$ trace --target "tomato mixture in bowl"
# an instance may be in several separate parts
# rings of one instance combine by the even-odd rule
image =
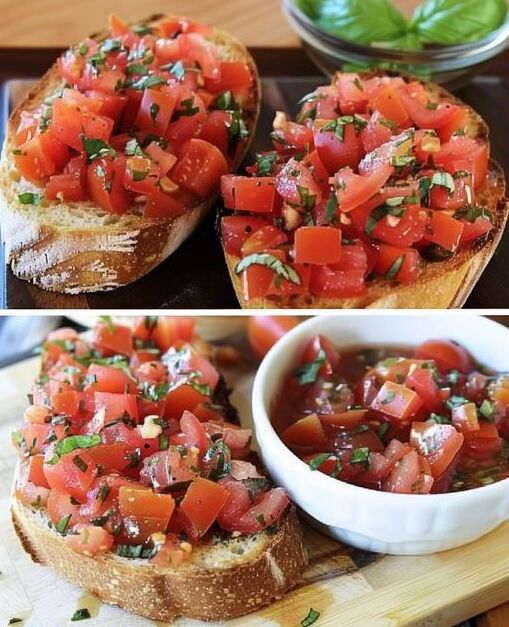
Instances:
[[[345,298],[363,295],[374,280],[383,278],[403,284],[416,282],[423,260],[437,261],[451,258],[458,250],[492,231],[493,217],[478,197],[486,182],[489,148],[487,140],[470,136],[469,109],[448,100],[418,81],[405,81],[402,77],[375,76],[368,78],[352,73],[337,73],[330,86],[319,87],[303,99],[295,122],[278,111],[271,136],[275,150],[258,154],[256,163],[247,169],[249,176],[226,175],[222,179],[222,192],[225,206],[234,212],[222,218],[222,238],[225,251],[237,259],[236,273],[242,277],[244,300],[307,294],[328,298]]]
[[[133,209],[145,217],[160,218],[176,216],[217,191],[221,175],[228,173],[248,133],[242,113],[253,83],[252,71],[246,63],[221,61],[220,50],[211,37],[212,29],[187,19],[164,19],[153,25],[140,24],[131,28],[113,15],[107,37],[99,41],[89,38],[65,53],[58,61],[58,69],[63,85],[39,107],[21,111],[14,154],[17,171],[28,181],[41,188],[41,194],[27,192],[19,195],[22,204],[39,204],[42,200],[74,202],[91,201],[105,210],[119,215]]]
[[[248,450],[252,432],[226,420],[235,416],[215,365],[211,348],[194,335],[194,320],[186,318],[141,318],[134,330],[106,319],[98,324],[88,342],[70,328],[52,332],[43,346],[41,372],[33,386],[30,406],[25,410],[24,425],[11,436],[20,459],[14,494],[20,504],[46,513],[49,525],[62,535],[74,550],[91,555],[110,550],[126,558],[144,558],[161,565],[177,566],[192,559],[193,548],[235,534],[252,534],[277,525],[290,502],[283,488],[272,488]]]
[[[456,343],[444,340],[428,340],[416,348],[344,348],[340,351],[324,336],[316,336],[309,342],[298,365],[288,377],[273,414],[273,425],[284,443],[312,469],[349,483],[382,491],[409,494],[423,494],[459,491],[484,486],[509,477],[509,375],[488,373],[475,363],[467,351]]]

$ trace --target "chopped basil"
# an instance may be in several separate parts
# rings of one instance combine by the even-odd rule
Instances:
[[[311,627],[309,626],[316,622],[320,615],[320,612],[312,608],[310,608],[308,615],[301,622],[301,627]]]
[[[252,265],[261,265],[269,268],[274,271],[276,275],[288,281],[297,285],[301,285],[302,281],[299,275],[292,266],[282,261],[274,255],[267,253],[254,253],[242,259],[237,265],[235,269],[235,274],[240,274]]]
[[[336,195],[334,191],[331,191],[326,205],[324,210],[325,218],[328,223],[332,223],[336,217],[337,212],[338,208],[338,203]]]
[[[84,56],[88,53],[89,49],[89,45],[84,42],[83,42],[78,46],[77,51],[80,56]]]
[[[49,463],[54,464],[58,463],[62,455],[69,453],[77,449],[89,448],[97,445],[101,443],[101,437],[97,434],[92,435],[75,435],[67,437],[57,442],[54,449],[53,456]]]
[[[451,422],[449,418],[445,416],[432,412],[429,416],[428,420],[436,423],[437,424],[450,424]]]
[[[138,143],[136,138],[132,138],[126,143],[125,150],[125,154],[128,156],[145,156],[141,148]]]
[[[211,389],[209,384],[201,384],[195,381],[191,380],[187,382],[191,387],[201,394],[205,396],[211,396]]]
[[[104,64],[106,62],[106,58],[105,54],[101,51],[99,51],[99,52],[91,56],[87,59],[87,63],[89,63],[96,70],[97,70],[97,66]]]
[[[18,195],[18,199],[21,204],[28,204],[39,205],[44,195],[30,192],[25,192]]]
[[[79,455],[75,455],[72,460],[75,465],[81,472],[86,472],[88,469],[88,465],[84,461]]]
[[[145,382],[139,387],[140,394],[149,400],[154,402],[158,402],[164,399],[168,392],[170,387],[168,383],[164,383],[157,385],[153,384],[151,385]]]
[[[321,367],[326,362],[326,353],[321,347],[316,357],[312,362],[305,363],[294,370],[293,373],[297,378],[300,385],[306,385],[315,382]]]
[[[392,390],[389,390],[387,393],[386,397],[381,402],[382,405],[390,404],[396,397],[396,393]]]
[[[340,141],[344,141],[344,127],[348,124],[353,124],[355,134],[358,135],[362,129],[366,127],[367,123],[364,119],[356,115],[351,116],[342,116],[334,120],[327,122],[320,130],[320,132],[334,131],[335,135]]]
[[[473,223],[479,218],[485,219],[493,223],[493,216],[491,212],[487,209],[483,207],[471,206],[461,208],[454,213],[454,218],[467,220],[468,222]]]
[[[300,203],[303,208],[308,211],[312,210],[315,204],[316,199],[316,195],[311,195],[308,188],[297,184],[297,190],[299,194],[300,199]]]
[[[167,84],[166,80],[156,75],[149,76],[143,76],[136,80],[129,80],[125,82],[125,87],[137,90],[142,90],[161,85]]]
[[[455,385],[458,381],[459,376],[459,372],[456,370],[452,370],[447,374],[446,378],[447,382],[453,385]]]
[[[18,624],[19,623],[23,622],[24,619],[19,619],[21,618],[14,617],[9,620],[8,625]]]
[[[431,181],[431,186],[433,187],[435,186],[444,187],[449,190],[449,195],[454,194],[455,189],[455,185],[454,180],[450,173],[443,171],[433,173]]]
[[[378,428],[378,434],[379,438],[383,441],[385,441],[385,436],[386,436],[388,431],[389,431],[390,426],[388,422],[382,422]]]
[[[310,460],[309,459],[308,464],[311,470],[314,471],[318,470],[321,465],[330,458],[330,453],[324,453],[318,455],[314,457]]]
[[[113,334],[115,330],[115,326],[112,317],[108,315],[101,315],[103,316],[99,316],[100,320],[106,324],[109,333]]]
[[[154,30],[149,26],[145,24],[140,24],[142,25],[137,25],[132,28],[133,32],[137,35],[141,37],[151,34]]]
[[[65,534],[67,528],[69,523],[72,516],[72,514],[70,514],[65,517],[61,518],[59,522],[57,523],[55,527],[56,531],[63,535]]]
[[[102,45],[100,50],[104,53],[108,53],[116,51],[120,51],[122,49],[122,45],[120,41],[119,40],[111,39],[106,39]]]
[[[129,469],[133,469],[138,467],[141,461],[141,452],[140,448],[137,448],[132,451],[128,452],[125,457],[127,462],[129,462],[127,468]]]
[[[493,403],[486,399],[484,399],[479,409],[479,411],[482,417],[489,421],[493,421],[493,417],[496,412],[496,409]]]
[[[131,545],[119,544],[116,548],[116,554],[121,557],[132,559],[149,559],[157,553],[157,549],[154,547],[148,547],[145,545]]]
[[[117,152],[110,146],[103,141],[99,139],[94,139],[86,138],[85,135],[81,135],[81,138],[84,150],[87,154],[87,160],[89,163],[96,158],[101,157],[108,155],[115,157]]]
[[[375,208],[371,213],[366,223],[365,228],[365,233],[370,236],[371,236],[374,229],[379,221],[388,215],[391,215],[397,217],[402,217],[405,212],[405,208],[401,206],[391,207],[386,205],[382,205]]]
[[[216,97],[213,103],[213,108],[221,110],[230,111],[239,110],[239,105],[235,99],[232,91],[226,91],[216,96]]]
[[[90,611],[86,608],[81,608],[76,611],[71,618],[71,622],[75,622],[91,618]]]
[[[452,409],[463,406],[469,402],[466,398],[460,396],[452,395],[446,402],[447,407],[452,410]]]
[[[133,181],[138,182],[142,181],[146,179],[149,173],[148,171],[144,170],[133,170],[132,173]]]
[[[388,280],[394,280],[397,276],[400,271],[405,260],[405,254],[401,254],[403,255],[398,256],[392,264],[388,270],[385,275]]]
[[[416,157],[409,155],[395,155],[390,158],[390,165],[399,168],[408,166],[413,165],[416,161]]]
[[[102,504],[103,504],[108,496],[111,490],[111,487],[105,482],[103,483],[102,483],[96,496],[96,500],[100,501],[98,502]]]
[[[145,64],[133,64],[126,67],[126,71],[127,75],[134,75],[147,76],[149,73],[149,71]]]
[[[397,129],[397,125],[392,121],[388,119],[381,117],[378,119],[378,123],[384,126],[389,129],[394,133]]]
[[[274,166],[278,158],[278,154],[275,150],[266,154],[256,153],[257,172],[258,176],[271,176],[273,173]]]
[[[243,140],[249,136],[249,132],[242,117],[241,112],[238,110],[232,112],[231,121],[228,129],[229,149],[230,153],[235,149],[236,141]]]
[[[300,124],[302,124],[306,119],[315,120],[317,115],[317,109],[318,108],[314,107],[305,111],[301,111],[297,114],[296,118],[296,122]]]
[[[181,108],[175,109],[173,115],[174,119],[178,119],[181,117],[191,117],[195,115],[200,111],[199,107],[194,106],[194,101],[193,97],[180,101]]]
[[[257,523],[258,522],[262,527],[266,526],[266,522],[263,514],[260,514],[256,516]]]
[[[185,70],[181,60],[177,62],[159,66],[159,70],[164,71],[168,71],[176,76],[179,81],[182,81],[185,77]]]
[[[167,450],[169,447],[169,439],[167,435],[163,433],[159,437],[159,449],[160,451]]]
[[[351,458],[349,463],[355,465],[363,465],[368,469],[370,465],[370,451],[368,447],[360,447],[353,450]]]

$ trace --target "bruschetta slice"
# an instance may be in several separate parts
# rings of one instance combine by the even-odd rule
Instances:
[[[235,171],[244,156],[256,126],[260,97],[259,81],[255,63],[245,47],[227,33],[198,24],[186,18],[156,16],[128,26],[113,15],[108,30],[92,36],[64,53],[10,116],[0,166],[0,201],[2,234],[6,247],[6,258],[15,275],[48,290],[73,294],[113,289],[132,282],[149,272],[177,249],[209,211],[218,193],[220,175]]]
[[[296,512],[284,490],[271,484],[250,448],[251,430],[240,427],[210,347],[194,333],[194,320],[183,318],[142,319],[135,329],[105,320],[99,323],[87,341],[68,328],[53,332],[43,345],[41,370],[33,386],[31,401],[25,412],[23,425],[11,437],[20,457],[13,488],[11,514],[18,537],[34,561],[52,567],[64,577],[106,601],[155,620],[169,621],[179,616],[208,620],[227,619],[253,611],[280,597],[297,583],[308,560]]]
[[[445,308],[462,306],[493,254],[502,235],[508,215],[503,171],[489,156],[488,127],[479,115],[472,109],[435,84],[377,72],[363,74],[337,73],[329,86],[320,87],[303,99],[295,122],[278,111],[271,136],[274,150],[258,154],[256,163],[248,169],[248,176],[225,175],[222,180],[223,197],[229,213],[222,218],[222,239],[225,256],[238,299],[243,307],[258,308]]]

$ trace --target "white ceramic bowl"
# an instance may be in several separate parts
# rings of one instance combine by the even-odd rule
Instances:
[[[484,535],[509,518],[509,479],[465,492],[430,495],[410,495],[386,493],[359,487],[334,479],[322,473],[313,471],[284,445],[272,427],[269,415],[286,376],[294,366],[308,340],[318,333],[324,335],[338,346],[415,345],[430,338],[447,338],[462,343],[480,363],[499,371],[509,372],[509,330],[493,321],[478,316],[428,313],[420,315],[343,315],[312,318],[292,330],[275,345],[264,359],[257,373],[253,390],[253,413],[256,435],[264,463],[276,483],[284,487],[293,501],[305,512],[311,523],[332,537],[366,550],[396,554],[425,554],[453,548],[470,542]]]

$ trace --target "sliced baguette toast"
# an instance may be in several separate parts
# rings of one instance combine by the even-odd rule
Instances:
[[[149,272],[173,253],[194,230],[216,201],[215,196],[187,210],[175,219],[146,219],[133,209],[123,216],[117,216],[101,209],[90,202],[67,203],[55,201],[45,201],[44,206],[22,205],[17,196],[24,192],[41,192],[39,188],[20,178],[11,155],[15,145],[14,139],[21,111],[34,109],[63,85],[55,64],[20,104],[10,117],[0,163],[0,204],[2,237],[6,247],[6,262],[10,264],[15,275],[31,282],[46,290],[74,294],[114,289],[132,282]],[[260,98],[260,86],[256,66],[246,47],[227,33],[214,28],[210,40],[219,48],[222,61],[241,61],[249,65],[254,79],[253,87],[242,105],[249,138],[253,136],[259,112]],[[233,169],[238,167],[249,146],[249,141],[241,143],[234,158]],[[157,15],[141,21],[145,24],[156,24],[163,16]],[[106,39],[106,32],[91,36],[98,41]]]
[[[219,620],[244,615],[270,603],[283,595],[297,583],[308,561],[297,516],[293,507],[285,514],[276,532],[265,531],[252,536],[235,538],[195,550],[191,562],[176,568],[163,568],[149,564],[144,560],[122,558],[110,553],[99,557],[90,557],[74,552],[56,531],[48,527],[47,519],[41,512],[22,505],[13,498],[11,510],[12,520],[17,534],[25,550],[36,563],[51,567],[68,580],[96,595],[103,601],[117,605],[153,620],[170,621],[179,616],[205,620]]]
[[[414,283],[403,285],[393,281],[378,279],[369,283],[367,291],[364,295],[350,298],[329,298],[306,295],[278,296],[245,300],[243,293],[242,277],[235,273],[235,267],[241,259],[224,251],[226,261],[232,282],[239,302],[243,308],[261,309],[266,308],[289,308],[346,309],[361,308],[416,309],[461,308],[495,252],[503,234],[509,213],[509,203],[506,197],[506,182],[503,170],[497,162],[490,159],[488,177],[485,187],[478,195],[478,204],[489,209],[493,215],[494,227],[487,236],[464,247],[449,260],[436,262],[423,261],[418,280]],[[490,131],[481,116],[468,106],[469,114],[468,136],[488,140]],[[466,105],[443,88],[433,83],[427,83],[426,87],[431,95],[438,95],[452,103]],[[384,74],[379,71],[360,75],[366,78]]]

